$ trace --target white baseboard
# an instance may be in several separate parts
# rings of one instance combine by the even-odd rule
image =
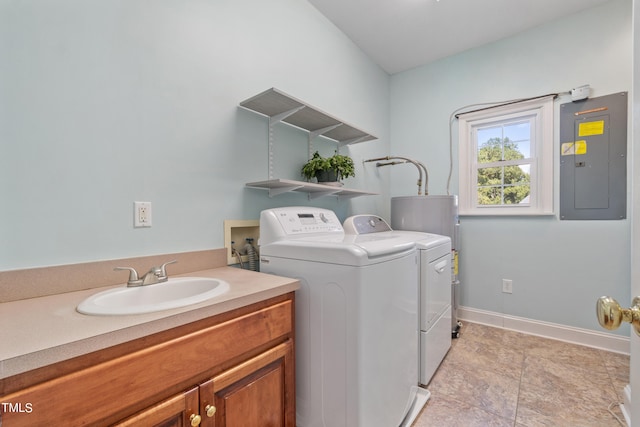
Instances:
[[[628,355],[630,351],[630,338],[607,333],[546,322],[466,307],[459,306],[457,312],[458,320],[488,325],[523,333],[572,343]]]

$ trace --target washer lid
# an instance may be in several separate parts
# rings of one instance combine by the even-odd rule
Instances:
[[[379,234],[374,239],[372,235],[358,236],[345,236],[341,238],[333,236],[318,236],[284,240],[261,246],[260,251],[261,256],[269,256],[293,259],[345,265],[361,266],[376,263],[383,262],[403,256],[415,250],[415,241],[403,237],[399,238],[395,236]]]

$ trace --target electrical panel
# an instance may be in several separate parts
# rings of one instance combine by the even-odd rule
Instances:
[[[627,109],[628,99],[627,92],[619,93],[560,105],[560,220],[617,220],[626,218],[627,182]]]

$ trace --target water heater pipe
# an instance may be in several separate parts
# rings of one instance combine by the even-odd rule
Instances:
[[[418,188],[418,195],[422,195],[422,175],[424,170],[425,180],[425,195],[428,195],[428,172],[425,166],[421,162],[410,159],[405,157],[395,156],[385,156],[387,157],[376,158],[372,159],[364,160],[364,162],[371,162],[376,161],[376,167],[391,166],[399,164],[412,163],[418,170],[419,174],[419,178],[417,182]],[[388,161],[396,159],[403,160],[402,162],[395,162],[393,161],[385,163],[379,162],[384,160]]]

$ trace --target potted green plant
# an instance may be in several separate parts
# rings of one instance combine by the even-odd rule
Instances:
[[[337,182],[344,178],[355,176],[355,169],[353,161],[349,156],[341,155],[336,152],[333,157],[325,158],[316,151],[308,162],[301,168],[301,173],[308,181],[315,177],[318,182]]]

